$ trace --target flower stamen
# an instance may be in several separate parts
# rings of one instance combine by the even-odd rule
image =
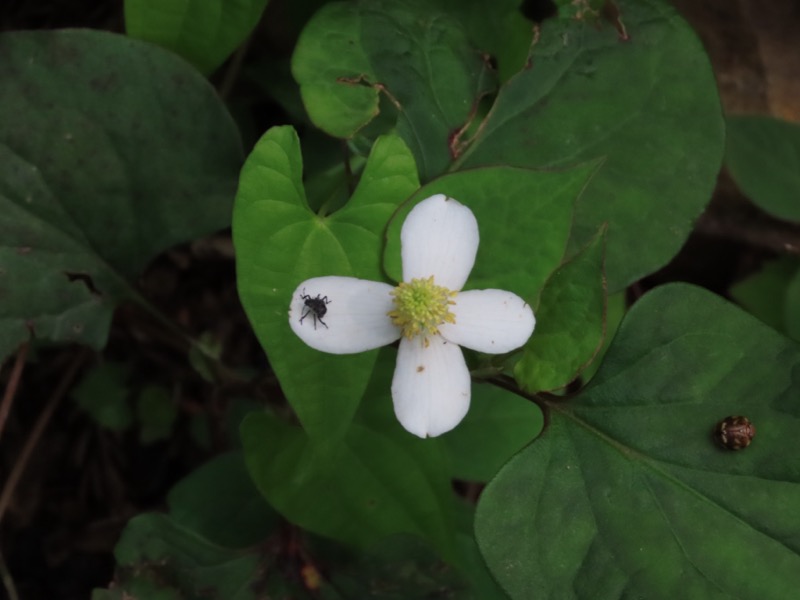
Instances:
[[[404,336],[408,339],[423,335],[427,346],[427,336],[439,334],[438,327],[445,323],[455,323],[455,316],[448,308],[456,303],[451,299],[458,293],[443,286],[439,286],[434,283],[434,277],[430,275],[428,279],[422,278],[400,283],[391,293],[394,298],[395,309],[387,313],[394,325],[401,328]]]

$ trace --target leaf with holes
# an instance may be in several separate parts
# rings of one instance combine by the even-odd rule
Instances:
[[[0,358],[30,336],[58,342],[79,342],[99,348],[105,344],[112,310],[121,299],[137,297],[131,283],[154,256],[171,246],[228,226],[238,170],[242,159],[239,136],[234,123],[209,84],[183,61],[158,48],[103,31],[4,32],[0,40],[0,178]]]
[[[380,113],[380,97],[383,93],[388,100],[386,108],[396,114],[397,131],[411,149],[416,159],[422,180],[441,174],[449,165],[462,131],[470,122],[482,97],[494,89],[494,77],[480,54],[469,43],[458,21],[421,5],[393,0],[372,0],[359,2],[337,2],[326,5],[312,18],[299,39],[292,61],[292,71],[300,87],[304,104],[313,122],[330,135],[347,138],[352,137]]]
[[[575,251],[589,242],[603,222],[609,225],[606,264],[610,291],[615,291],[668,262],[682,245],[711,194],[723,154],[724,127],[714,77],[702,46],[690,28],[667,3],[657,0],[619,0],[622,21],[586,16],[580,19],[553,19],[544,21],[531,51],[529,67],[510,79],[499,92],[494,105],[464,153],[456,161],[457,169],[501,164],[529,168],[562,167],[603,157],[606,161],[577,204],[570,248]]]
[[[598,374],[578,397],[542,401],[549,418],[541,436],[504,466],[482,494],[475,522],[479,544],[491,570],[512,598],[752,598],[782,600],[795,596],[800,580],[800,454],[794,451],[800,419],[800,347],[721,299],[692,285],[674,284],[654,290],[637,302],[627,314]],[[711,434],[717,422],[729,415],[746,415],[756,427],[752,445],[736,452],[716,445]]]

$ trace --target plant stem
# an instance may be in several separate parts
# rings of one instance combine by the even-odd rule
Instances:
[[[88,349],[81,349],[73,359],[59,383],[36,422],[4,486],[0,495],[0,522],[10,503],[18,483],[36,446],[58,405],[70,387],[81,366],[88,355]]]
[[[0,405],[0,438],[2,433],[11,408],[22,373],[29,348],[29,342],[24,342],[19,348],[11,374]]]
[[[2,579],[3,585],[7,593],[8,600],[19,600],[19,599],[13,579],[8,569],[2,553],[0,553],[0,579]]]

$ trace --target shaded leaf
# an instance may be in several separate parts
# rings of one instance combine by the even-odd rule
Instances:
[[[205,74],[212,73],[248,36],[260,19],[269,0],[204,0],[198,3],[187,0],[125,0],[125,24],[127,33],[132,37],[157,44],[173,51],[185,58]]]
[[[743,307],[766,324],[800,342],[800,325],[796,321],[800,316],[800,291],[798,287],[800,280],[800,262],[792,258],[785,257],[766,262],[759,271],[733,285],[730,290],[731,296]]]
[[[267,587],[268,581],[280,578],[274,570],[268,569],[267,559],[255,553],[226,549],[211,543],[195,533],[181,526],[165,515],[150,513],[135,517],[128,523],[114,552],[119,567],[123,568],[123,576],[117,584],[134,597],[173,598],[203,598],[223,600],[255,600],[263,597],[258,591]],[[145,592],[145,596],[135,596],[139,592]]]
[[[341,549],[331,559],[339,563],[331,575],[331,587],[343,598],[366,598],[378,600],[405,600],[409,598],[436,598],[446,589],[448,598],[461,599],[472,597],[467,592],[467,585],[456,570],[445,563],[419,538],[412,536],[395,535],[384,539],[357,555],[353,560],[342,564]]]
[[[155,255],[176,244],[228,226],[241,153],[238,131],[214,91],[202,77],[173,55],[150,45],[100,31],[5,32],[0,38],[0,166],[0,240],[0,358],[30,336],[60,342],[80,342],[100,349],[105,343],[113,307],[124,298],[138,298],[130,284]]]
[[[674,284],[651,291],[629,310],[598,374],[584,392],[569,401],[547,402],[550,419],[541,437],[510,461],[483,493],[476,518],[477,538],[491,570],[513,598],[555,598],[682,597],[783,599],[792,596],[800,583],[800,524],[795,516],[800,508],[800,455],[786,450],[793,446],[800,419],[800,348],[711,293],[686,285]],[[732,413],[748,416],[758,431],[750,447],[735,453],[714,444],[711,433],[717,421]]]
[[[167,498],[171,517],[175,523],[200,535],[210,542],[229,548],[243,548],[257,543],[267,537],[278,524],[278,517],[265,502],[250,478],[240,452],[230,452],[218,456],[192,472],[171,489]]]
[[[786,334],[796,341],[800,341],[800,267],[790,282],[787,289],[784,306],[784,318],[786,325]]]
[[[116,363],[106,362],[98,365],[87,372],[71,393],[79,407],[88,414],[97,425],[118,432],[123,431],[131,425],[133,417],[133,412],[129,402],[130,392],[127,381],[131,371],[127,366]]]
[[[165,388],[155,385],[150,385],[142,389],[138,396],[136,409],[137,417],[140,427],[140,442],[145,445],[158,440],[169,438],[172,432],[173,426],[178,414],[178,409],[169,391]]]
[[[727,118],[727,144],[725,164],[742,192],[761,208],[778,218],[800,222],[800,125],[768,117],[758,116],[732,116]]]

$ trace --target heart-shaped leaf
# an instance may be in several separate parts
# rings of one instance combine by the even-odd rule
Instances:
[[[244,307],[286,395],[309,436],[335,437],[346,431],[370,377],[377,351],[345,356],[321,353],[306,346],[289,328],[288,313],[292,293],[301,282],[312,277],[324,275],[352,276],[372,280],[384,279],[380,264],[383,230],[396,207],[419,187],[413,157],[398,136],[383,137],[376,142],[358,186],[350,200],[342,209],[330,215],[316,214],[309,209],[302,183],[302,161],[298,137],[291,127],[277,127],[267,132],[258,143],[243,168],[233,219],[233,233],[236,250],[239,293]]]
[[[121,299],[137,297],[130,284],[153,257],[171,246],[227,226],[242,154],[237,129],[215,92],[196,71],[170,53],[149,45],[103,31],[6,32],[0,38],[0,165],[0,298],[0,358],[30,336],[59,342],[74,341],[100,348],[105,344],[112,310]]]
[[[800,580],[800,454],[793,451],[800,422],[800,347],[719,298],[698,288],[677,283],[654,290],[636,303],[626,316],[598,374],[579,397],[544,402],[549,418],[543,434],[502,469],[482,494],[476,518],[477,539],[493,573],[513,598],[753,598],[783,600],[796,594]],[[746,415],[756,428],[751,446],[735,452],[715,444],[712,433],[718,421],[730,415]]]

